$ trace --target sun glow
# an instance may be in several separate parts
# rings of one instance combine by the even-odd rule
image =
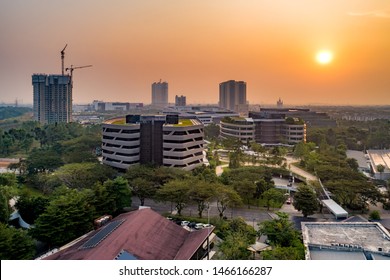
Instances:
[[[316,55],[316,61],[320,64],[324,64],[322,65],[329,64],[333,59],[333,53],[331,51],[325,50],[320,50]]]

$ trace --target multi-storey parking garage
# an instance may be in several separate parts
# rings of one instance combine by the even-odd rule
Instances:
[[[134,116],[126,118],[118,118],[106,121],[103,125],[102,153],[103,157],[103,163],[124,171],[133,165],[141,163],[153,163],[170,167],[176,167],[191,170],[203,164],[203,151],[204,137],[203,124],[199,121],[195,119],[179,119],[176,117],[167,121],[165,116]]]
[[[103,124],[102,151],[103,159],[103,163],[119,169],[128,169],[132,165],[140,163],[140,124],[126,124],[123,118],[120,119],[113,119],[108,121]]]

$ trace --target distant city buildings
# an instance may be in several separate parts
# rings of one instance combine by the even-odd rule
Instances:
[[[203,124],[198,119],[181,119],[176,115],[128,115],[125,117],[112,119],[105,122],[102,126],[102,132],[103,136],[102,145],[102,149],[103,163],[111,166],[123,171],[134,165],[151,163],[165,166],[182,168],[186,170],[191,170],[198,166],[202,165],[204,156],[203,152],[204,138]]]
[[[279,100],[277,102],[277,106],[278,108],[282,108],[283,106],[283,102],[280,97]]]
[[[330,118],[328,114],[321,112],[315,112],[305,108],[283,108],[282,106],[278,106],[278,108],[260,108],[260,113],[269,115],[276,114],[282,114],[286,116],[286,117],[299,118],[304,120],[308,127],[336,127],[337,125],[336,121]]]
[[[225,82],[220,83],[219,88],[219,107],[227,109],[238,113],[241,115],[247,115],[249,107],[247,103],[246,92],[246,82],[242,81],[229,80]]]
[[[182,118],[198,119],[200,121],[206,126],[210,124],[219,124],[221,120],[225,117],[238,117],[239,114],[226,109],[218,108],[220,107],[203,105],[201,106],[188,106],[180,107],[182,106],[174,107],[170,107],[162,113],[169,114],[178,114]]]
[[[143,103],[139,103],[119,102],[106,102],[94,100],[92,103],[92,108],[94,111],[98,111],[102,112],[107,111],[128,111],[131,109],[141,108],[143,107]]]
[[[175,106],[186,106],[186,96],[181,95],[181,96],[176,95],[175,98]]]
[[[33,106],[34,120],[38,121],[42,124],[67,123],[72,120],[72,83],[71,76],[67,75],[57,75],[36,74],[32,75],[33,97]]]
[[[166,82],[162,82],[161,80],[158,82],[154,82],[152,85],[152,100],[151,105],[157,107],[164,107],[168,106],[168,83]]]

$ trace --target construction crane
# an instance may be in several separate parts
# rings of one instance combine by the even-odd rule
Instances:
[[[63,49],[62,48],[61,54],[62,68],[62,75],[64,75],[64,62],[65,50],[67,46],[67,43]]]
[[[73,65],[69,66],[71,67],[65,69],[66,71],[70,71],[70,83],[72,90],[73,88],[73,70],[78,69],[89,67],[92,67],[92,65],[88,65],[82,66],[73,67]]]
[[[73,65],[69,66],[71,67],[65,69],[66,71],[70,71],[70,75],[71,79],[73,75],[73,70],[78,69],[89,67],[92,67],[92,65],[88,65],[82,66],[73,67]]]

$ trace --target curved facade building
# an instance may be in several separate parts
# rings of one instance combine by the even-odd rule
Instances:
[[[291,118],[284,118],[284,116],[272,116],[265,118],[239,118],[241,117],[224,118],[220,123],[220,136],[223,138],[238,138],[242,143],[247,143],[254,140],[256,143],[265,144],[295,144],[301,142],[306,142],[306,125],[302,120]]]
[[[131,166],[140,162],[140,124],[126,124],[125,119],[123,118],[119,118],[106,121],[102,127],[102,149],[103,163],[119,169],[127,169]]]
[[[241,142],[246,143],[250,141],[254,140],[255,134],[255,125],[252,119],[237,117],[225,118],[221,120],[220,125],[220,134],[222,138],[230,138],[228,137],[238,138]]]
[[[283,130],[283,134],[285,138],[287,143],[292,144],[293,144],[301,142],[306,142],[306,124],[302,123],[304,124],[284,124],[282,130]]]
[[[177,124],[165,124],[163,127],[163,165],[169,167],[179,167],[187,170],[191,170],[198,166],[203,164],[203,152],[204,136],[203,125],[200,121],[193,119],[187,119]]]
[[[168,119],[166,116],[130,116],[109,120],[104,123],[102,129],[102,149],[103,163],[123,171],[136,164],[140,164],[152,163],[169,167],[176,167],[191,170],[203,164],[204,127],[202,123],[195,119],[185,119],[179,120],[177,116]]]

